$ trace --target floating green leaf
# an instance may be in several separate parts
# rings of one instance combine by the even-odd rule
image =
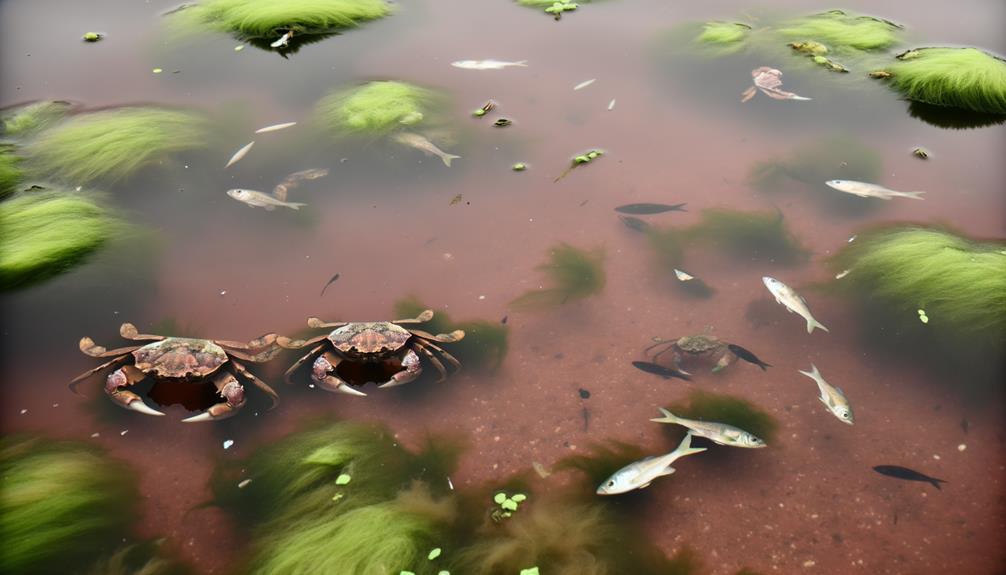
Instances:
[[[430,561],[434,560],[440,556],[442,552],[441,548],[437,547],[437,548],[432,549],[429,553],[427,557]]]
[[[340,486],[349,484],[351,480],[351,475],[343,473],[338,476],[335,481],[335,484]]]

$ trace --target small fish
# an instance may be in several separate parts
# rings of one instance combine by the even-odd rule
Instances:
[[[457,195],[453,197],[449,203],[449,205],[454,205],[461,202],[463,197],[463,195],[461,194],[457,194]]]
[[[648,487],[654,479],[675,473],[675,469],[671,466],[674,462],[682,457],[706,451],[706,448],[691,448],[691,439],[693,434],[689,432],[674,451],[662,456],[650,457],[631,463],[617,471],[598,487],[596,494],[601,495],[614,495]]]
[[[695,279],[693,276],[683,271],[677,269],[673,269],[675,275],[678,280],[683,282],[688,281]]]
[[[905,480],[913,481],[928,482],[938,489],[941,489],[940,484],[948,481],[931,477],[916,471],[904,467],[893,465],[880,465],[872,468],[879,473],[887,476]]]
[[[296,210],[305,205],[304,203],[286,202],[282,201],[262,192],[244,189],[232,189],[227,191],[227,195],[251,207],[262,207],[268,211],[272,211],[277,207],[287,207]]]
[[[461,158],[461,156],[449,154],[441,150],[426,138],[418,134],[407,132],[402,132],[394,136],[394,140],[401,144],[412,147],[419,150],[432,155],[438,156],[447,167],[451,167],[451,160]]]
[[[328,287],[332,284],[339,279],[340,275],[339,273],[335,273],[331,278],[324,286],[320,293],[319,297],[323,296],[327,288]]]
[[[235,153],[230,159],[225,166],[225,169],[229,167],[242,159],[248,153],[255,143],[255,141],[251,141],[251,142],[244,146]]]
[[[830,331],[825,326],[814,319],[804,299],[800,296],[791,288],[785,284],[773,278],[766,276],[762,278],[764,284],[770,292],[775,298],[776,302],[784,306],[788,311],[796,313],[804,318],[807,323],[807,332],[811,334],[816,327],[826,332]]]
[[[759,366],[765,372],[767,367],[772,367],[772,365],[764,362],[748,350],[738,345],[732,344],[728,344],[728,349],[738,357],[748,362]]]
[[[297,122],[289,122],[287,123],[283,123],[272,125],[258,129],[254,133],[264,133],[276,131],[285,129],[293,126],[297,124]]]
[[[662,213],[672,211],[687,211],[684,207],[687,203],[681,203],[672,205],[652,203],[637,203],[619,206],[613,209],[617,212],[626,214],[641,215],[649,215]]]
[[[592,79],[590,79],[580,83],[575,86],[574,86],[573,90],[576,91],[584,88],[590,85],[596,81],[596,78]]]
[[[609,112],[610,111],[614,109],[616,103],[616,99],[612,99],[609,103],[607,108]]]
[[[814,364],[812,364],[810,372],[799,370],[800,373],[812,379],[816,382],[820,392],[819,400],[842,422],[850,425],[854,425],[854,418],[851,406],[843,392],[840,388],[828,384],[823,378]]]
[[[748,432],[729,424],[686,419],[676,416],[664,408],[658,408],[664,417],[651,419],[650,421],[661,423],[679,424],[689,429],[696,435],[707,438],[716,443],[721,445],[748,448],[762,448],[767,446],[764,441]]]
[[[803,97],[793,93],[782,90],[782,72],[779,70],[763,66],[752,71],[752,75],[754,86],[750,87],[742,93],[742,98],[741,103],[746,102],[755,96],[758,90],[771,98],[779,100],[811,100],[811,98]]]
[[[284,34],[277,40],[270,44],[270,47],[275,48],[279,48],[288,46],[290,40],[293,36],[293,31],[291,30]]]
[[[648,231],[651,227],[649,223],[639,218],[628,216],[619,216],[620,219],[625,226],[635,231],[644,232]]]
[[[824,183],[830,187],[839,191],[865,198],[876,198],[884,200],[889,200],[895,197],[902,197],[914,199],[923,200],[921,196],[924,192],[917,191],[907,192],[894,191],[875,184],[846,180],[831,180]]]
[[[527,60],[523,60],[514,62],[489,59],[487,60],[463,60],[452,62],[451,65],[456,68],[475,70],[492,70],[503,69],[507,67],[527,67]]]
[[[690,374],[685,372],[670,368],[651,362],[637,361],[633,361],[631,365],[642,371],[659,376],[665,379],[670,379],[676,377],[687,381],[691,381]]]

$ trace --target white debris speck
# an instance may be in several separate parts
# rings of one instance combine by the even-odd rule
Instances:
[[[846,269],[835,276],[835,279],[841,279],[850,273],[851,269]]]
[[[127,429],[120,432],[120,436],[123,436],[127,434],[129,430]]]
[[[934,460],[939,460],[941,459],[939,455],[938,454],[934,454],[933,457]]]
[[[852,243],[856,238],[858,236],[854,235],[847,240],[848,243]]]
[[[447,481],[448,485],[450,489],[450,490],[454,490],[454,487],[452,482],[450,478],[448,476]]]
[[[312,389],[316,388],[315,387],[315,385],[313,384],[309,384],[308,387]]]
[[[479,295],[478,298],[480,300],[485,300],[486,298],[486,296],[484,295]]]
[[[588,80],[587,80],[576,85],[573,89],[574,91],[579,90],[586,87],[590,85],[596,81],[596,78]]]
[[[245,479],[238,483],[237,488],[242,489],[248,485],[252,482],[252,479]]]
[[[52,406],[53,408],[57,408],[59,407],[59,403],[53,403]]]
[[[614,100],[613,98],[609,103],[607,109],[608,110],[610,111],[614,109],[616,102],[615,98]]]
[[[227,290],[221,290],[219,294],[221,297],[226,295],[227,294]]]
[[[962,443],[957,446],[958,451],[961,452],[965,451],[967,448],[966,444],[964,444]]]
[[[95,432],[90,435],[91,438],[96,438],[100,436],[100,434],[99,432]]]
[[[230,448],[234,443],[234,441],[230,439],[228,439],[223,442],[223,447],[225,450]]]
[[[803,567],[807,568],[812,567],[816,565],[816,562],[813,560],[808,560],[803,563]]]
[[[20,412],[21,415],[24,415],[28,413],[28,409],[21,409]]]
[[[449,261],[453,259],[454,257],[454,255],[448,252],[449,253],[444,253],[442,256],[445,261]]]

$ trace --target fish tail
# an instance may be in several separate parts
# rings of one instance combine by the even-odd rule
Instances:
[[[940,483],[947,483],[947,481],[945,480],[930,477],[928,480],[933,486],[939,490],[941,490]]]
[[[798,370],[800,373],[817,381],[820,377],[820,373],[816,365],[812,363],[810,372],[801,370]]]
[[[451,167],[451,162],[453,159],[457,159],[461,158],[461,156],[449,154],[444,154],[441,158],[443,162],[447,167]]]
[[[695,448],[691,447],[691,441],[693,434],[690,430],[682,440],[675,452],[676,453],[683,457],[684,456],[699,453],[707,450],[708,449],[703,447],[699,448]]]
[[[923,191],[913,191],[909,192],[902,192],[903,197],[921,200],[925,199],[921,196],[926,193]]]
[[[826,332],[829,332],[829,329],[822,324],[816,320],[811,318],[807,320],[807,332],[812,333],[815,328],[821,329]]]
[[[528,60],[522,60],[514,63],[515,65],[520,66],[526,67],[528,64]]]
[[[658,408],[661,413],[663,417],[657,418],[653,418],[649,421],[655,422],[662,423],[668,423],[672,424],[678,422],[678,418],[674,414],[667,410],[661,407],[662,408]]]
[[[284,204],[288,207],[295,210],[299,210],[299,208],[307,205],[306,203],[302,203],[291,202]]]

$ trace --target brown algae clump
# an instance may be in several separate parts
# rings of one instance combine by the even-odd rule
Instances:
[[[131,475],[118,464],[90,447],[68,442],[55,442],[38,438],[9,437],[0,442],[0,536],[5,550],[0,555],[0,571],[7,573],[30,573],[49,574],[66,573],[69,565],[79,566],[94,560],[120,542],[134,516],[133,502],[140,501]]]
[[[532,290],[514,299],[510,305],[515,309],[532,309],[553,307],[588,297],[598,293],[604,288],[606,281],[603,265],[605,253],[600,249],[585,251],[563,243],[551,249],[549,256],[549,261],[537,267],[553,281],[553,287],[537,290]]]
[[[32,173],[42,177],[60,180],[75,186],[99,179],[115,180],[131,175],[143,167],[163,159],[173,153],[205,146],[206,133],[200,116],[185,111],[136,107],[101,111],[76,115],[42,132],[26,146],[25,151],[30,161],[26,163]]]
[[[328,34],[355,27],[366,21],[375,20],[389,15],[391,11],[390,5],[384,0],[234,0],[206,0],[199,3],[174,12],[169,15],[174,25],[184,28],[207,28],[230,33],[240,40],[264,39],[275,40],[290,30],[295,38],[300,35]]]
[[[976,112],[1000,115],[1006,114],[1006,61],[974,48],[922,48],[905,52],[875,76],[884,77],[891,87],[899,92],[908,100],[940,106],[959,108]]]

